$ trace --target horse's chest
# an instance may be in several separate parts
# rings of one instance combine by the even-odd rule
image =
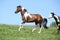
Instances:
[[[28,17],[28,13],[25,13],[24,16],[25,18]]]

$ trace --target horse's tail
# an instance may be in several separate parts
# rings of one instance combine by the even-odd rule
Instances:
[[[44,28],[48,29],[47,24],[48,21],[47,18],[43,18],[43,20],[42,24]]]

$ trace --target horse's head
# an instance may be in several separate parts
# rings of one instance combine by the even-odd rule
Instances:
[[[21,12],[23,10],[22,7],[23,6],[17,6],[17,8],[15,12],[16,13]]]
[[[53,18],[55,14],[52,12],[51,13],[49,16],[49,18]]]

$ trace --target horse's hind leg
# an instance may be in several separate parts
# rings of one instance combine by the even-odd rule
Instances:
[[[40,28],[39,32],[37,33],[41,33],[42,28],[41,24],[39,24]]]
[[[57,32],[58,34],[60,30],[60,26],[56,28],[59,30]]]
[[[35,28],[33,28],[32,31],[33,32],[37,29]]]
[[[32,30],[33,33],[36,29],[36,28],[35,26]],[[37,22],[35,22],[36,27],[37,26]]]

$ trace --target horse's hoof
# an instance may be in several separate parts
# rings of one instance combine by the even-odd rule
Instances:
[[[42,32],[37,32],[40,33]]]
[[[17,30],[20,31],[20,29]]]
[[[34,32],[33,30],[32,32]]]

